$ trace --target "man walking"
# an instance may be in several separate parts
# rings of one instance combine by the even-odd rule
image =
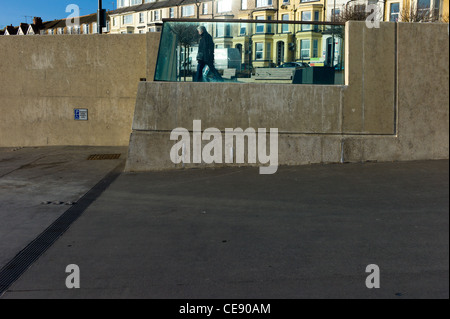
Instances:
[[[209,34],[204,26],[199,26],[197,29],[200,36],[200,40],[198,49],[197,60],[198,63],[197,68],[197,73],[195,74],[194,81],[197,82],[208,81],[203,75],[204,68],[207,66],[214,77],[218,81],[223,82],[223,79],[214,66],[214,43],[210,34]]]

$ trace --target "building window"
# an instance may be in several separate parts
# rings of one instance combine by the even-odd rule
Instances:
[[[63,28],[58,28],[57,31],[58,34],[63,34]]]
[[[262,60],[263,58],[263,54],[264,44],[262,43],[255,43],[255,60]]]
[[[230,37],[231,35],[231,25],[228,23],[217,23],[216,26],[216,37]]]
[[[434,5],[433,14],[434,18],[439,18],[440,12],[440,0],[434,0]]]
[[[256,3],[256,7],[262,7],[271,6],[273,4],[273,0],[257,0]]]
[[[317,58],[318,56],[318,41],[319,40],[315,39],[313,41],[313,58]]]
[[[399,7],[400,3],[393,3],[391,4],[390,5],[390,14],[389,21],[392,22],[397,22],[399,17]]]
[[[354,12],[362,13],[366,12],[366,5],[364,4],[358,4],[354,6],[353,9]]]
[[[416,0],[418,1],[417,8],[417,14],[419,18],[427,18],[430,13],[431,0]]]
[[[241,0],[241,10],[247,10],[248,8],[247,4],[247,0]]]
[[[159,27],[150,27],[152,28],[148,28],[148,32],[160,32],[161,30],[161,28]]]
[[[301,3],[312,2],[317,1],[319,0],[300,0]]]
[[[289,32],[289,24],[282,24],[282,33],[286,33]],[[289,14],[283,14],[282,16],[282,20],[285,21],[289,21]]]
[[[88,24],[84,24],[83,27],[83,33],[85,34],[89,34],[90,30],[89,31],[89,26]]]
[[[131,0],[131,6],[138,5],[142,4],[142,0]]]
[[[302,60],[305,59],[309,59],[310,57],[310,40],[301,40],[300,43],[300,55]]]
[[[423,9],[425,10],[430,9],[431,3],[431,1],[429,0],[418,0],[418,9],[421,10],[419,9]]]
[[[320,21],[320,12],[318,11],[314,11],[314,21]],[[319,25],[314,25],[314,30],[315,32],[319,32]]]
[[[146,13],[143,12],[139,13],[139,23],[145,23],[145,14]]]
[[[302,11],[301,14],[301,21],[311,21],[311,12],[309,11]],[[305,24],[304,23],[301,27],[302,32],[303,31],[307,31],[311,30],[311,25]]]
[[[123,24],[132,24],[133,22],[133,15],[129,14],[131,15],[127,15],[123,16]]]
[[[223,26],[219,23],[217,23],[216,26],[216,37],[223,37],[224,35],[224,31]]]
[[[320,19],[320,15],[319,11],[314,11],[314,21],[319,21]]]
[[[92,24],[92,32],[96,34],[97,32],[98,34],[98,30],[97,23],[96,22]]]
[[[264,24],[262,23],[257,23],[256,26],[256,33],[264,33]],[[257,15],[256,20],[264,20],[264,16],[258,16]]]
[[[232,11],[232,0],[219,0],[217,6],[217,12],[220,13],[228,12]]]
[[[110,21],[107,21],[106,26],[106,32],[110,32]]]
[[[240,33],[239,33],[241,36],[246,35],[246,30],[247,24],[245,23],[241,23],[240,26]]]
[[[266,44],[266,56],[269,58],[271,55],[271,43],[269,42],[267,43]]]
[[[208,13],[208,5],[207,3],[203,3],[202,6],[202,13],[203,15],[207,15]]]
[[[159,10],[155,10],[157,11],[154,11],[154,20],[157,21],[160,19]]]
[[[301,20],[304,21],[311,21],[311,12],[309,11],[302,11],[301,14]]]
[[[194,5],[189,5],[191,6],[186,6],[182,7],[182,15],[183,17],[190,16],[194,16]]]
[[[265,32],[269,33],[272,33],[272,25],[274,25],[270,23],[268,24],[267,25],[267,31]],[[272,16],[267,16],[267,20],[272,20]]]
[[[340,9],[331,9],[331,16],[332,16],[334,20],[332,21],[335,21],[339,19],[340,13]]]
[[[75,34],[80,34],[80,26],[78,25],[76,26],[75,27],[75,32],[74,30]]]
[[[169,11],[169,18],[174,18],[175,17],[175,13],[174,8],[170,8]]]

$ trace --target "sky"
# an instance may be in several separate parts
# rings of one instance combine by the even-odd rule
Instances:
[[[32,23],[33,17],[41,17],[43,21],[51,21],[51,20],[67,18],[72,12],[66,13],[66,7],[70,4],[78,5],[80,9],[80,15],[85,15],[95,13],[98,7],[98,0],[0,0],[0,29],[2,29],[8,25],[18,26],[21,22]],[[103,0],[103,8],[109,10],[115,9],[117,5],[117,0]]]

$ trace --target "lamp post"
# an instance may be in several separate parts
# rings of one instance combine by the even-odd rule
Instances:
[[[297,48],[296,37],[296,23],[295,25],[296,19],[296,14],[298,9],[296,6],[296,4],[294,0],[293,9],[290,10],[293,12],[293,22],[294,20],[293,29],[293,38],[294,48],[293,52],[294,56],[294,63],[296,60],[296,52]],[[300,59],[301,57],[301,49],[300,51]]]
[[[106,27],[106,9],[105,11],[102,7],[102,0],[98,0],[97,22],[97,28],[98,34],[102,34],[103,30],[103,27]]]
[[[336,10],[336,0],[334,0],[334,4],[333,15],[333,22],[335,22]]]
[[[331,45],[332,53],[331,62],[331,66],[333,66],[335,58],[335,44],[334,27],[335,27],[333,24],[332,29],[332,47]],[[336,0],[334,0],[333,17],[333,22],[337,21],[336,20]]]
[[[197,7],[197,19],[201,18],[200,17],[199,14],[200,16],[200,5],[201,5],[199,0],[196,0],[195,3]]]

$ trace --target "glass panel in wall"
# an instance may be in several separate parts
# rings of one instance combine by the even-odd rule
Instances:
[[[208,20],[178,21],[164,21],[154,81],[263,83],[310,84],[344,84],[344,24],[324,24],[319,22],[308,24],[286,20],[270,21],[261,19],[260,21],[250,20],[235,20],[215,21]]]

